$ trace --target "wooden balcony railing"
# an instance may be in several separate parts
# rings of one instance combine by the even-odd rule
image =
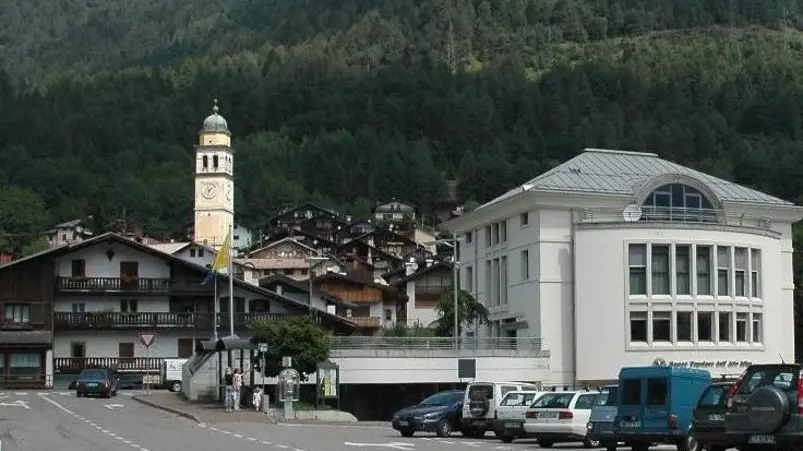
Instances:
[[[146,278],[136,277],[132,278],[110,277],[88,277],[82,278],[62,277],[58,277],[56,283],[56,289],[63,292],[77,291],[78,292],[91,292],[95,291],[106,292],[127,292],[150,293],[166,293],[170,292],[171,286],[171,280],[168,278]]]
[[[152,358],[139,357],[129,358],[107,357],[92,357],[84,358],[62,357],[57,357],[53,359],[54,363],[54,371],[58,373],[69,372],[79,372],[84,369],[89,368],[108,368],[115,369],[119,371],[142,372],[147,371],[157,373],[161,367],[161,362],[165,359],[150,357]]]
[[[81,313],[65,312],[54,312],[54,322],[56,328],[67,329],[93,329],[116,328],[149,328],[166,327],[212,329],[212,320],[215,314],[209,313],[163,312],[142,312],[138,313],[108,312],[85,312]],[[249,313],[236,313],[234,317],[235,327],[241,328],[258,319],[276,320],[286,316],[282,314],[247,312]],[[218,313],[217,318],[219,327],[226,327],[229,323],[228,314]]]

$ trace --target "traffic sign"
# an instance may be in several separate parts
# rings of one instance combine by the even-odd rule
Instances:
[[[149,348],[153,345],[156,337],[156,333],[150,332],[144,333],[146,332],[141,332],[137,334],[139,340],[144,347]]]
[[[263,353],[267,352],[268,348],[268,344],[266,343],[258,343],[258,352]]]

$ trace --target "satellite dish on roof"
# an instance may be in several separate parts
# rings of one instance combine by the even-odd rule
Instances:
[[[629,222],[635,222],[640,220],[642,215],[642,210],[640,206],[636,204],[631,204],[626,206],[622,214],[624,221]]]

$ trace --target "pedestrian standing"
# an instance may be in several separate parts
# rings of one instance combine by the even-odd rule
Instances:
[[[228,366],[225,371],[224,381],[225,389],[225,397],[224,401],[226,410],[227,412],[231,412],[233,407],[233,401],[234,397],[233,390],[233,379],[232,369]]]
[[[235,368],[233,376],[233,392],[234,410],[240,410],[241,391],[243,379],[242,374],[239,368]]]

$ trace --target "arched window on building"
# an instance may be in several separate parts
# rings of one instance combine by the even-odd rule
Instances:
[[[214,169],[218,169],[219,166],[218,157],[217,155],[213,155],[213,167]]]
[[[202,163],[203,169],[207,169],[208,167],[208,156],[204,155],[202,158]]]
[[[688,185],[680,183],[674,183],[661,186],[650,193],[644,200],[642,206],[642,220],[651,221],[712,222],[717,222],[717,214],[711,201],[701,192],[697,189]]]

